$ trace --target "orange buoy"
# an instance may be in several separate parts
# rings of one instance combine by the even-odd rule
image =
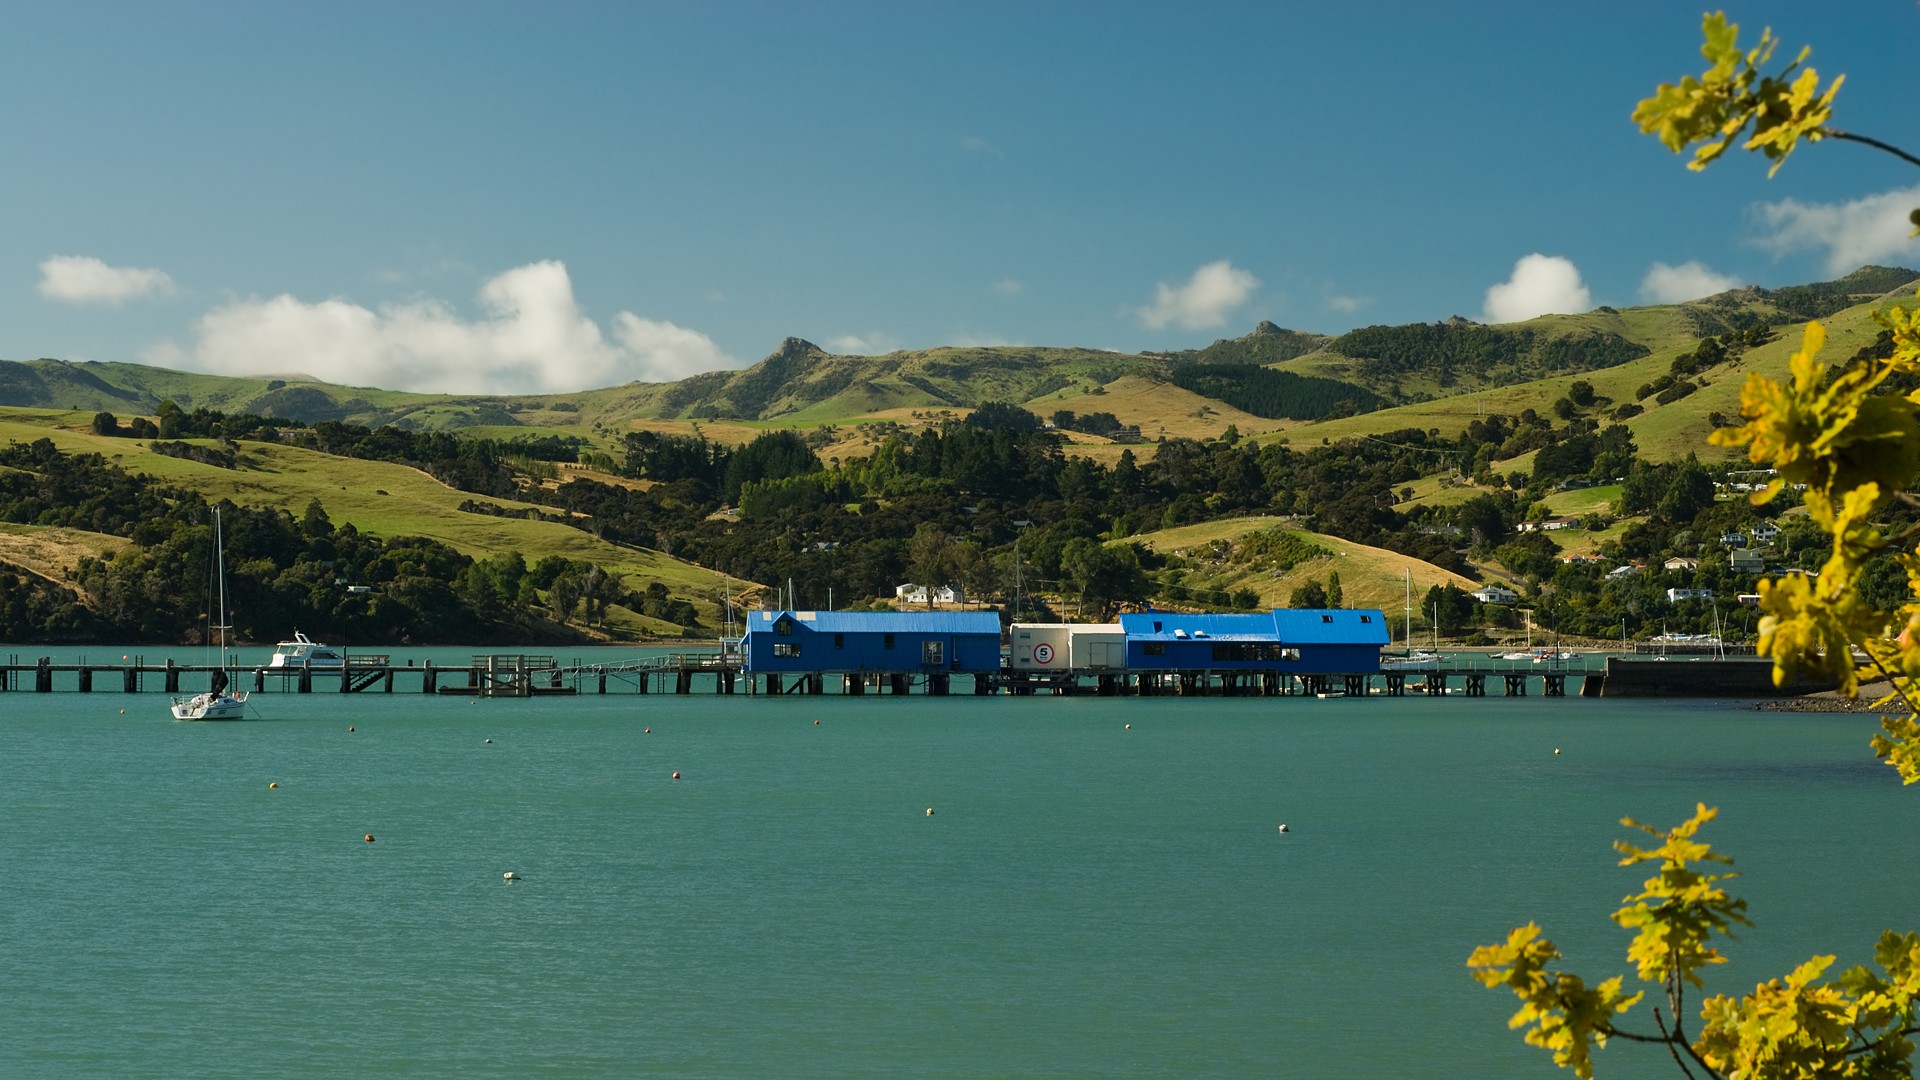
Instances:
[[[350,725],[348,730],[350,734],[355,731],[355,727]]]
[[[652,728],[648,727],[644,729],[644,733],[649,734],[651,733],[651,729]]]
[[[672,779],[677,780],[681,779],[681,774],[678,770],[672,773]]]
[[[814,726],[820,726],[820,722],[817,718],[814,722]]]
[[[375,837],[371,834],[366,834],[364,838],[366,842],[370,843],[375,842]]]
[[[1131,724],[1129,723],[1125,725],[1125,730],[1131,730]]]

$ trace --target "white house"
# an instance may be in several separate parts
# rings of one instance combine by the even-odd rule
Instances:
[[[1519,594],[1510,588],[1497,584],[1489,584],[1471,594],[1480,603],[1512,603],[1519,600]]]
[[[1698,568],[1698,560],[1693,558],[1675,557],[1666,560],[1663,564],[1663,568],[1668,571],[1685,570],[1690,571]]]
[[[1684,600],[1697,599],[1710,599],[1713,595],[1712,590],[1699,588],[1669,588],[1666,592],[1669,602],[1676,603]]]
[[[921,585],[909,583],[896,586],[895,595],[897,601],[916,604],[926,604],[928,600],[928,587]],[[963,588],[955,585],[935,586],[932,591],[933,602],[937,604],[956,605],[966,603]]]

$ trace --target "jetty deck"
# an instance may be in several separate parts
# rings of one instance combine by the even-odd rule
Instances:
[[[1776,697],[1831,689],[1815,683],[1773,687],[1770,661],[1748,657],[1586,657],[1549,664],[1467,657],[1440,666],[1326,674],[1208,670],[1000,670],[970,673],[944,670],[876,671],[750,672],[737,652],[683,652],[602,664],[529,653],[479,654],[464,663],[391,664],[385,656],[350,657],[347,665],[227,668],[233,687],[259,693],[409,693],[497,698],[523,698],[584,694],[698,694],[771,696],[952,694],[1032,696],[1305,697],[1309,698],[1544,696]],[[48,658],[26,661],[15,655],[0,664],[0,692],[196,693],[208,688],[219,666],[130,657],[107,661],[53,662]]]

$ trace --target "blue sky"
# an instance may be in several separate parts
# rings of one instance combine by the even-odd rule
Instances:
[[[1698,66],[1700,5],[1644,2],[1594,4],[472,3],[79,3],[10,6],[0,14],[0,200],[0,359],[128,360],[231,373],[300,373],[360,385],[479,392],[558,391],[754,363],[791,334],[846,353],[975,343],[1170,350],[1246,333],[1259,321],[1331,333],[1362,325],[1633,305],[1731,283],[1774,286],[1826,279],[1867,261],[1920,264],[1900,221],[1920,200],[1920,170],[1853,144],[1803,148],[1770,183],[1760,159],[1733,158],[1698,176],[1627,120],[1636,100]],[[1841,3],[1728,6],[1747,41],[1769,24],[1826,76],[1845,71],[1836,125],[1920,149],[1910,78],[1920,19],[1912,0]]]

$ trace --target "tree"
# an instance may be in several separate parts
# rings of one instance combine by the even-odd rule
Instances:
[[[1326,589],[1326,608],[1344,608],[1344,595],[1339,571],[1330,571]]]
[[[1822,954],[1737,999],[1722,994],[1701,1002],[1698,1037],[1688,1037],[1683,1009],[1686,987],[1702,987],[1701,970],[1725,960],[1714,941],[1745,920],[1745,905],[1721,885],[1733,875],[1708,871],[1732,862],[1696,837],[1716,812],[1702,804],[1691,819],[1666,831],[1626,821],[1661,842],[1650,849],[1617,843],[1624,866],[1657,861],[1660,871],[1612,917],[1636,935],[1627,952],[1640,978],[1665,997],[1666,1011],[1653,1007],[1653,1027],[1632,1031],[1619,1025],[1646,993],[1627,994],[1620,975],[1591,986],[1577,974],[1548,968],[1561,954],[1532,923],[1475,952],[1468,963],[1481,982],[1511,989],[1522,1003],[1511,1024],[1582,1078],[1593,1076],[1593,1053],[1613,1037],[1664,1045],[1684,1074],[1745,1078],[1910,1076],[1920,1020],[1920,934],[1883,933],[1873,955],[1882,973],[1860,965],[1822,982],[1835,957]],[[1920,723],[1913,720],[1920,667],[1919,524],[1888,535],[1876,524],[1895,503],[1920,506],[1909,492],[1920,477],[1920,392],[1903,397],[1888,384],[1920,375],[1920,306],[1892,306],[1875,314],[1889,341],[1884,357],[1864,352],[1830,370],[1818,357],[1826,335],[1819,321],[1809,321],[1785,382],[1752,372],[1742,390],[1741,424],[1713,432],[1715,445],[1747,447],[1750,460],[1778,473],[1753,502],[1764,505],[1791,487],[1798,489],[1809,520],[1829,536],[1832,553],[1816,578],[1795,574],[1761,584],[1760,652],[1772,657],[1777,684],[1810,669],[1856,693],[1863,673],[1883,679],[1911,715],[1885,718],[1871,748],[1910,784],[1920,780]],[[1839,78],[1822,92],[1817,72],[1802,65],[1807,49],[1777,75],[1760,74],[1778,43],[1768,30],[1751,51],[1737,48],[1738,28],[1715,13],[1704,20],[1706,74],[1661,87],[1635,111],[1634,120],[1676,152],[1699,143],[1690,169],[1703,169],[1745,135],[1741,148],[1763,152],[1777,170],[1800,140],[1842,139],[1873,146],[1920,166],[1919,158],[1874,139],[1835,129],[1828,123]],[[1854,587],[1871,560],[1895,551],[1909,578],[1887,606],[1877,606]],[[1683,476],[1660,501],[1692,482]],[[1866,663],[1855,666],[1854,647],[1865,650]]]
[[[1329,606],[1327,589],[1317,580],[1309,580],[1291,591],[1288,602],[1288,607],[1296,609],[1323,609]]]

